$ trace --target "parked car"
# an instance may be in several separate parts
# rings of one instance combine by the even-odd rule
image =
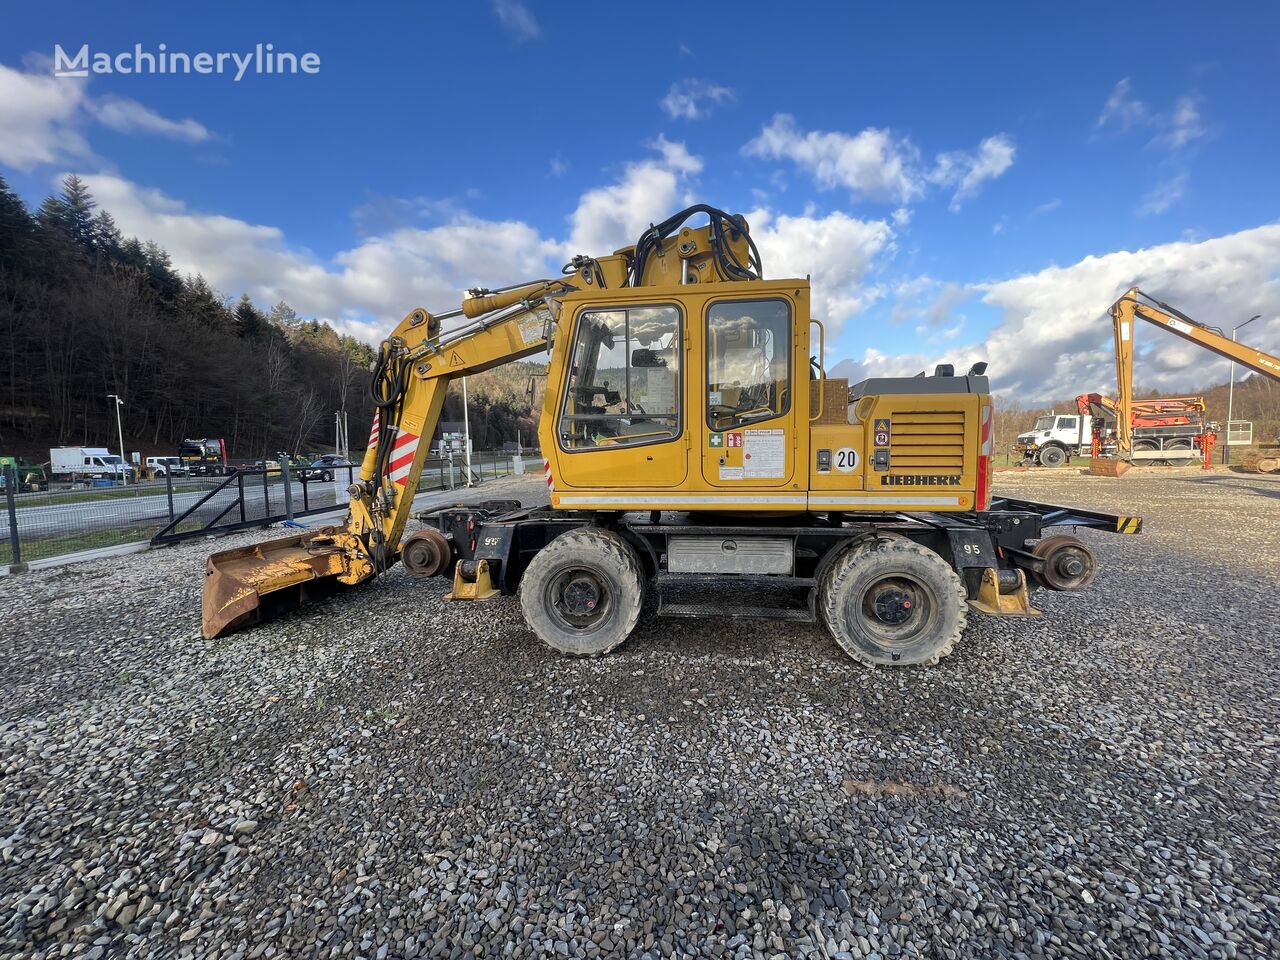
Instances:
[[[332,481],[338,474],[344,477],[350,472],[342,468],[355,466],[351,460],[335,455],[325,455],[318,458],[307,468],[301,472],[302,479],[306,481],[318,480],[325,482]]]

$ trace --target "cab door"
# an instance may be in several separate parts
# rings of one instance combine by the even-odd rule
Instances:
[[[573,319],[571,347],[563,370],[552,371],[563,379],[555,420],[556,464],[553,479],[555,488],[613,489],[618,488],[659,489],[680,486],[687,477],[689,460],[683,400],[686,316],[678,302],[624,300],[612,306],[583,305]]]
[[[796,397],[795,382],[808,383],[807,361],[801,367],[802,353],[797,321],[797,302],[790,296],[782,292],[767,295],[714,297],[707,301],[702,322],[703,362],[695,374],[702,381],[701,409],[689,413],[699,417],[702,477],[709,486],[744,490],[782,487],[791,483],[795,473],[797,433],[795,427],[797,413],[807,416],[807,397]]]

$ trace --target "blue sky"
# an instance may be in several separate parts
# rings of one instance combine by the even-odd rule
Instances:
[[[817,305],[836,330],[828,360],[852,359],[851,372],[903,372],[936,359],[991,359],[998,383],[1021,395],[1107,386],[1104,311],[1118,291],[1139,281],[1209,321],[1227,325],[1261,311],[1255,342],[1280,349],[1277,66],[1280,14],[1273,5],[1077,4],[1069,13],[1012,5],[907,4],[735,5],[732,19],[718,6],[655,5],[640,15],[602,4],[499,3],[378,5],[148,4],[10,8],[0,46],[0,172],[34,205],[67,170],[84,174],[123,227],[165,244],[183,269],[203,271],[229,297],[246,290],[267,306],[280,298],[370,339],[418,302],[445,310],[461,285],[507,283],[541,274],[580,244],[622,245],[642,226],[693,199],[754,215],[767,273],[813,273]],[[114,53],[165,44],[170,51],[247,51],[260,43],[321,58],[315,76],[95,75],[84,81],[51,78],[53,45]],[[1151,331],[1161,348],[1142,369],[1152,386],[1208,386],[1221,366]]]

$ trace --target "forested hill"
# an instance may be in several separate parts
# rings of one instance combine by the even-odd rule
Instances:
[[[283,451],[310,453],[333,449],[334,411],[346,409],[353,451],[361,450],[373,412],[367,389],[373,348],[318,321],[301,318],[284,302],[265,314],[246,295],[233,302],[199,276],[179,276],[164,249],[142,238],[124,237],[79,179],[72,176],[32,214],[0,176],[0,356],[5,366],[0,403],[0,454],[19,454],[38,462],[47,459],[49,446],[67,444],[117,447],[113,393],[124,397],[123,422],[126,449],[147,454],[172,454],[183,437],[226,437],[235,458],[255,458]],[[495,370],[471,381],[471,413],[478,448],[515,439],[519,419],[529,413],[524,393],[529,374],[541,368],[526,364],[503,374]],[[460,399],[451,397],[445,414],[461,419]]]

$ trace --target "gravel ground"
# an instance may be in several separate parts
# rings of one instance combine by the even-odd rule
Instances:
[[[1280,931],[1277,637],[1279,482],[1270,478],[1169,471],[1110,480],[1050,472],[999,475],[997,489],[1013,495],[1144,513],[1145,537],[1087,534],[1105,569],[1088,593],[1037,595],[1044,619],[1004,622],[976,616],[954,655],[932,670],[874,671],[850,662],[817,626],[648,620],[618,652],[595,662],[556,658],[524,628],[515,599],[446,605],[440,583],[414,583],[400,571],[270,625],[207,643],[197,632],[204,543],[0,580],[0,770],[0,954],[15,957],[911,956],[1262,957]],[[489,484],[485,494],[529,496],[537,481]]]

